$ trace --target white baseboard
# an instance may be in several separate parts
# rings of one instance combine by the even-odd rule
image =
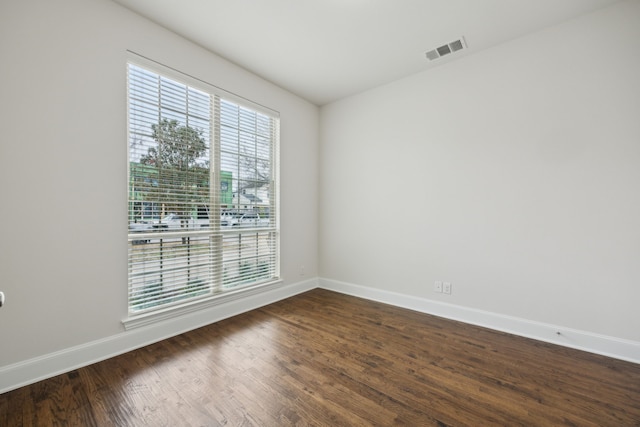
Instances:
[[[562,327],[465,307],[412,296],[328,279],[319,278],[319,287],[325,289],[363,298],[467,323],[537,340],[585,351],[631,362],[640,364],[640,343],[633,341]]]
[[[284,286],[273,287],[268,290],[187,314],[123,332],[116,335],[34,358],[9,365],[0,368],[0,394],[45,379],[131,351],[162,340],[284,299],[318,287],[317,279],[311,279],[306,281]]]
[[[126,331],[116,335],[9,365],[0,368],[0,394],[45,379],[125,353],[182,333],[276,302],[317,287],[459,321],[538,340],[640,364],[640,343],[556,326],[411,296],[323,278],[272,288],[264,292],[231,301],[182,316]]]

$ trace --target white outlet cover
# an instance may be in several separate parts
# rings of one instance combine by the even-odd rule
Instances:
[[[443,282],[443,284],[442,289],[443,293],[447,294],[451,294],[451,283],[449,282]]]
[[[435,281],[434,284],[434,291],[440,293],[442,293],[443,290],[442,283],[441,281]]]

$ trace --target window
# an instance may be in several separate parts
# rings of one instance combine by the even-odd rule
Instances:
[[[278,114],[194,79],[132,55],[128,67],[128,302],[130,318],[160,312],[176,311],[203,301],[213,301],[223,294],[256,288],[279,281],[279,243],[277,191],[277,168],[279,124]]]

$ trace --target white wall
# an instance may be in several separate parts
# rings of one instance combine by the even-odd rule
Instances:
[[[0,311],[0,368],[58,352],[128,335],[120,321],[127,315],[126,173],[127,163],[126,124],[126,49],[133,51],[281,112],[281,220],[283,224],[281,243],[282,275],[286,286],[317,276],[317,165],[319,108],[241,69],[108,0],[26,0],[0,2],[0,225],[0,290],[6,293],[7,303]],[[142,344],[135,334],[122,340],[133,346]],[[305,265],[306,277],[300,276],[299,265]],[[0,371],[0,390],[12,384],[3,384]]]
[[[552,325],[640,343],[640,24],[640,2],[631,0],[373,90],[324,106],[321,110],[320,276],[336,283],[361,286]],[[452,296],[433,293],[434,280],[453,282]]]

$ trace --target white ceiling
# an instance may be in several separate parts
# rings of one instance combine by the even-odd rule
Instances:
[[[619,0],[113,0],[250,71],[314,103],[321,105],[424,70],[614,3]],[[430,63],[425,57],[425,52],[456,39],[463,35],[469,48]]]

